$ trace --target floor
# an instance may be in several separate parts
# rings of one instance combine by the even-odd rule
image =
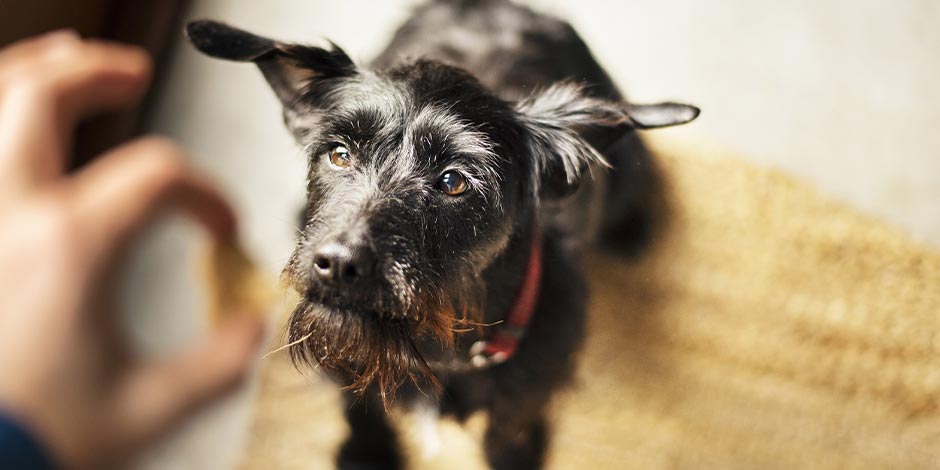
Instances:
[[[888,221],[935,248],[940,246],[940,86],[940,28],[940,4],[932,0],[861,0],[847,4],[841,1],[665,0],[657,2],[585,0],[576,3],[542,0],[529,3],[569,19],[633,101],[682,100],[701,106],[703,115],[690,126],[658,132],[669,138],[719,145],[759,164],[779,168],[868,213]],[[277,273],[290,252],[303,186],[305,162],[281,124],[277,102],[254,67],[207,59],[181,41],[174,49],[171,64],[158,85],[160,95],[150,120],[150,129],[181,141],[191,151],[193,164],[215,177],[232,197],[242,217],[245,241],[270,273]],[[382,1],[273,0],[264,2],[195,0],[187,18],[216,18],[262,34],[300,42],[321,43],[328,37],[363,62],[378,51],[415,1]],[[131,262],[125,297],[130,327],[145,350],[158,354],[190,339],[205,327],[196,312],[201,304],[190,267],[199,249],[199,234],[191,226],[175,221],[157,228]],[[141,464],[147,468],[177,468],[199,463],[199,468],[228,468],[233,463],[250,416],[251,389],[196,420],[185,433],[169,441]]]
[[[695,144],[678,145],[672,140],[651,142],[661,173],[669,184],[659,199],[666,221],[642,258],[626,261],[610,256],[587,256],[584,260],[590,292],[585,344],[579,355],[575,382],[555,397],[548,413],[551,439],[545,469],[846,469],[937,469],[940,446],[940,290],[940,252],[932,252],[886,224],[820,196],[814,189],[778,172],[743,163]],[[239,470],[332,468],[335,453],[348,432],[336,387],[297,373],[285,353],[264,360],[251,434]],[[393,420],[409,469],[454,470],[486,468],[481,446],[488,417],[478,412],[462,424],[450,417],[432,423],[418,419],[423,413],[395,413]]]

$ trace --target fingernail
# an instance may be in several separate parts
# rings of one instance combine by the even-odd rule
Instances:
[[[55,30],[46,33],[42,36],[45,40],[54,41],[69,41],[80,40],[81,38],[79,34],[75,29],[71,28],[65,28],[61,29]]]

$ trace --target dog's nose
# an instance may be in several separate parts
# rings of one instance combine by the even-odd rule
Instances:
[[[354,283],[370,276],[373,270],[375,262],[375,256],[371,249],[363,243],[344,243],[333,241],[321,245],[317,250],[314,256],[314,270],[321,281],[341,285]]]

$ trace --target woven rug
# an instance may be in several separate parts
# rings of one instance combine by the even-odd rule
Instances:
[[[637,261],[620,261],[595,253],[587,264],[592,292],[588,335],[576,384],[553,404],[554,436],[547,467],[560,469],[753,468],[940,468],[940,254],[878,221],[860,214],[777,172],[760,169],[717,152],[653,142],[664,179],[665,223],[650,252]],[[321,378],[300,376],[282,353],[263,362],[255,421],[241,467],[245,469],[331,468],[335,449],[346,432],[335,387]],[[486,417],[476,415],[466,427],[445,421],[439,427],[443,445],[436,457],[423,456],[413,419],[406,416],[395,419],[407,437],[410,468],[485,468],[478,445]]]

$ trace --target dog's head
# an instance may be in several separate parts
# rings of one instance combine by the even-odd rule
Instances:
[[[330,49],[283,43],[204,20],[187,25],[187,36],[200,51],[217,58],[256,63],[282,103],[285,123],[309,157],[308,196],[305,227],[284,275],[304,297],[291,319],[290,340],[299,342],[291,350],[296,362],[320,364],[359,391],[375,381],[384,394],[409,379],[434,383],[434,377],[415,345],[432,341],[445,347],[453,343],[455,327],[480,311],[484,292],[481,274],[514,239],[531,227],[540,200],[567,196],[592,166],[605,164],[602,156],[582,138],[584,131],[618,135],[635,128],[661,127],[690,121],[698,114],[694,107],[670,103],[640,106],[588,97],[574,84],[558,84],[517,103],[504,102],[486,90],[468,72],[433,61],[418,61],[379,73],[359,67],[335,45]]]

